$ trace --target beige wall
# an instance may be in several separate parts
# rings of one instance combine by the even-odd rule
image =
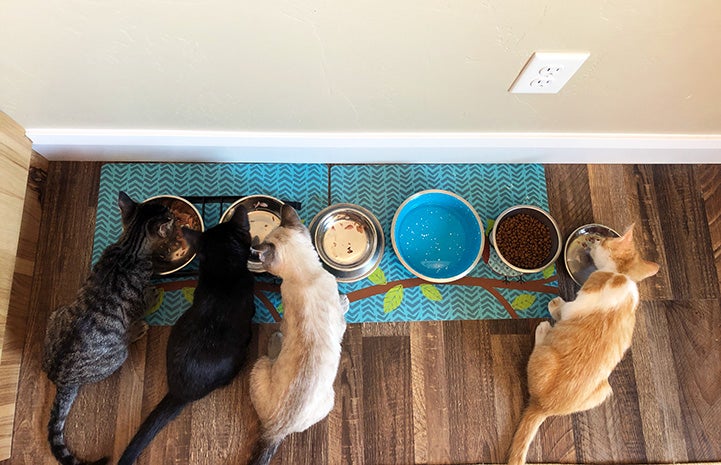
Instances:
[[[130,0],[122,2],[23,0],[0,1],[0,108],[28,128],[106,128],[286,131],[521,131],[683,133],[721,134],[721,5],[718,1],[476,0],[245,1],[231,0]],[[559,95],[512,95],[506,91],[533,50],[590,50],[590,59]]]

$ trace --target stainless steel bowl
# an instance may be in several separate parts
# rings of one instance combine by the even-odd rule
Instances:
[[[281,210],[284,203],[280,200],[270,196],[264,195],[250,195],[237,200],[227,208],[221,217],[220,222],[226,222],[232,217],[233,213],[238,205],[242,205],[247,209],[250,226],[250,232],[254,242],[262,242],[270,232],[280,225],[281,219]],[[257,273],[261,273],[265,271],[261,262],[254,258],[248,259],[248,269],[253,272]]]
[[[204,231],[203,219],[195,206],[184,198],[171,195],[161,195],[148,198],[142,203],[158,203],[167,207],[175,217],[173,228],[173,234],[169,237],[162,252],[153,256],[153,268],[156,275],[167,275],[178,271],[190,263],[196,255],[196,251],[183,239],[181,228],[185,226],[200,231]]]
[[[310,223],[309,229],[314,245],[325,268],[336,277],[338,282],[353,282],[365,278],[373,272],[380,262],[384,249],[384,238],[382,228],[376,217],[368,210],[358,205],[342,203],[329,206],[317,214]]]
[[[557,223],[549,213],[538,207],[533,205],[517,205],[509,208],[503,211],[497,218],[491,232],[491,242],[494,246],[496,252],[501,261],[512,269],[522,273],[533,273],[541,271],[556,261],[560,255],[562,238]],[[540,266],[532,269],[525,269],[513,264],[499,251],[496,240],[496,235],[498,227],[504,220],[520,214],[526,214],[541,221],[547,227],[551,237],[551,245],[550,250]]]
[[[604,225],[592,223],[581,226],[572,232],[566,240],[564,252],[564,259],[565,265],[571,277],[577,284],[582,285],[596,269],[590,254],[590,242],[596,240],[606,237],[618,237],[621,235],[614,230]]]

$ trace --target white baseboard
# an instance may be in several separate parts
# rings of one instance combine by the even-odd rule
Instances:
[[[144,130],[96,130],[35,128],[26,130],[35,150],[50,160],[208,162],[292,162],[315,163],[627,163],[721,163],[721,135],[563,133],[304,133]]]

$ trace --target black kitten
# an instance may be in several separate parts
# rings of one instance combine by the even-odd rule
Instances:
[[[48,437],[53,455],[62,465],[78,465],[84,463],[73,456],[66,446],[64,438],[64,427],[67,416],[81,386],[102,380],[117,370],[127,358],[129,345],[144,329],[142,318],[147,307],[145,292],[153,272],[151,256],[172,232],[174,219],[168,208],[155,204],[136,204],[126,193],[120,192],[118,202],[121,212],[124,230],[118,241],[105,250],[72,304],[60,307],[51,313],[47,326],[41,366],[57,389],[48,427]],[[93,463],[102,464],[108,462],[105,458]]]
[[[254,277],[247,267],[251,242],[247,211],[239,205],[229,222],[220,224],[202,234],[184,228],[183,233],[187,241],[195,246],[200,262],[198,285],[194,294],[194,302],[190,309],[183,314],[171,331],[167,349],[167,380],[169,391],[143,423],[119,460],[119,465],[131,465],[160,430],[180,413],[187,404],[205,396],[214,390],[230,383],[243,367],[251,337],[251,321],[255,313],[254,296]]]

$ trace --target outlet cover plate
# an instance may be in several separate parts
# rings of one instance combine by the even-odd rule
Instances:
[[[559,92],[586,60],[590,56],[590,52],[534,52],[509,89],[510,93],[547,93],[554,94]]]

